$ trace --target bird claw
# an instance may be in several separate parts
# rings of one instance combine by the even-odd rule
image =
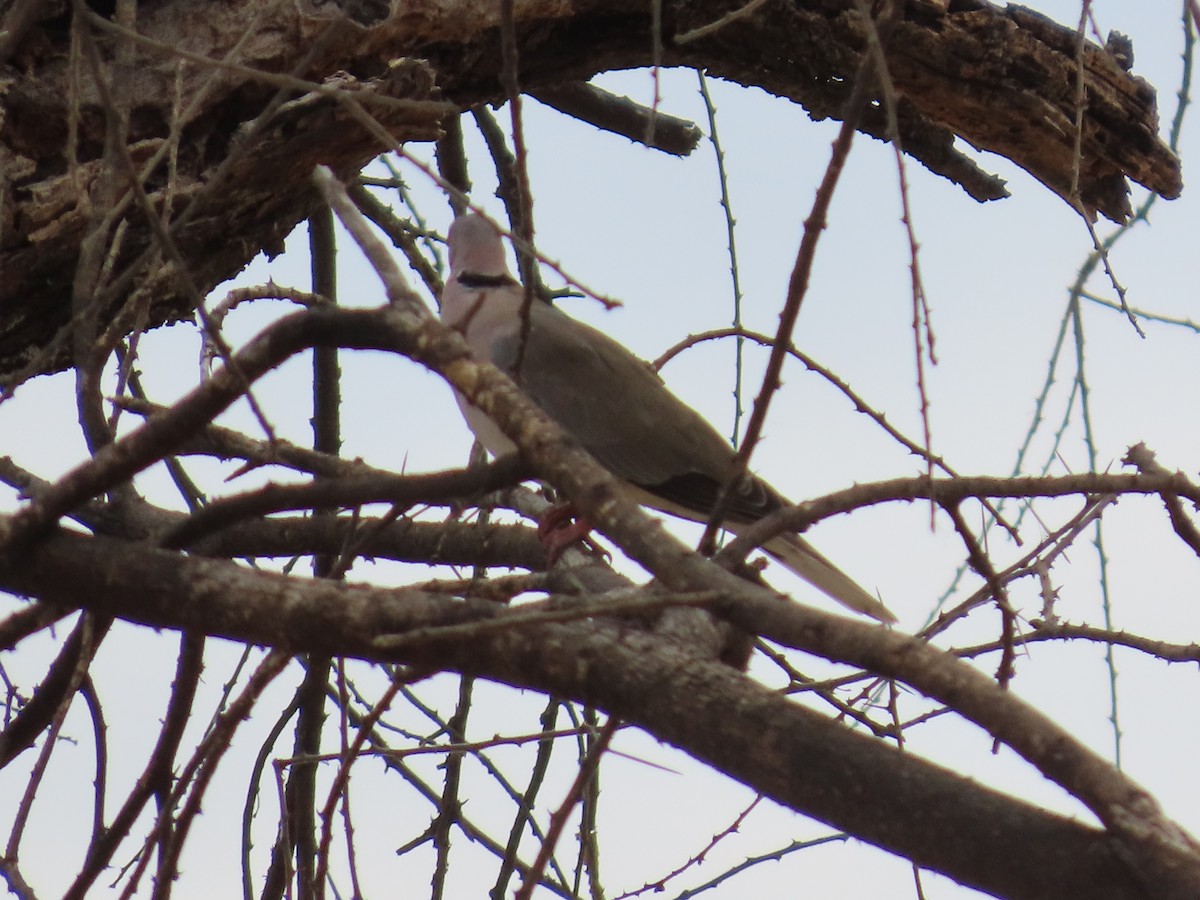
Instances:
[[[592,527],[587,517],[579,516],[571,503],[553,507],[542,516],[538,524],[538,536],[547,551],[548,566],[553,566],[568,548],[577,543],[582,544],[585,551],[601,557],[607,562],[611,561],[610,554],[589,537]]]

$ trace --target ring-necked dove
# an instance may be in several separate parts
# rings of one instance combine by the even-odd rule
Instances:
[[[704,523],[736,460],[733,448],[706,420],[670,392],[649,365],[604,334],[535,299],[529,311],[530,327],[517,382],[530,399],[586,448],[593,457],[627,485],[635,502],[684,518]],[[451,275],[441,297],[441,319],[462,333],[476,356],[513,376],[520,342],[523,289],[508,271],[503,243],[496,229],[482,216],[468,214],[455,219],[448,236]],[[885,605],[850,579],[797,534],[787,532],[769,541],[763,548],[792,571],[846,607],[885,622],[897,621]],[[777,491],[753,475],[745,476],[733,495],[723,527],[735,533],[788,503]],[[457,400],[470,427],[485,448],[496,457],[517,451],[515,446],[489,418],[459,395]]]

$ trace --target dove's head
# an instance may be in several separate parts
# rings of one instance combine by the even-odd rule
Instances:
[[[474,213],[468,213],[455,219],[450,228],[447,236],[451,272],[455,274],[468,273],[479,275],[507,275],[508,270],[503,243],[495,227],[486,218]]]

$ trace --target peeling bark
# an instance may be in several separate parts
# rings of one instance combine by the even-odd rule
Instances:
[[[468,0],[406,2],[385,16],[389,4],[221,3],[169,0],[142,11],[129,103],[129,151],[158,210],[170,205],[170,231],[188,274],[164,264],[140,212],[128,211],[113,277],[92,301],[113,336],[130,331],[140,316],[151,326],[189,316],[193,297],[236,273],[261,250],[271,254],[317,201],[306,176],[319,163],[348,179],[385,147],[342,95],[359,102],[397,142],[435,140],[445,115],[501,97],[497,7]],[[1075,159],[1076,34],[1025,9],[980,2],[934,3],[909,0],[887,53],[903,149],[980,200],[1005,197],[1003,184],[954,147],[955,138],[1010,158],[1085,213],[1120,220],[1128,215],[1128,179],[1169,199],[1182,189],[1178,162],[1158,137],[1155,92],[1122,67],[1123,57],[1085,43],[1086,98],[1078,173]],[[103,167],[106,120],[94,83],[71,74],[70,19],[56,3],[39,6],[54,16],[37,20],[19,3],[4,22],[10,33],[0,52],[0,189],[0,385],[67,365],[71,283],[90,209],[89,190]],[[721,0],[684,0],[663,5],[663,59],[667,64],[692,66],[793,99],[817,118],[838,117],[864,46],[864,29],[850,2],[772,2],[702,38],[684,42],[676,39],[737,7]],[[652,59],[649,7],[645,3],[566,4],[532,0],[516,4],[523,86],[532,92],[613,69],[647,65]],[[98,20],[91,25],[109,60],[122,36]],[[886,117],[876,108],[864,118],[863,131],[884,137]],[[166,161],[172,153],[178,169],[169,177]]]

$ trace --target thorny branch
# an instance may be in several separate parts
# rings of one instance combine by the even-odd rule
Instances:
[[[980,697],[964,707],[963,672],[955,670],[953,694],[947,694],[947,662],[938,652],[869,626],[829,619],[818,631],[793,627],[786,617],[801,615],[801,607],[785,606],[736,579],[730,581],[663,534],[645,535],[640,513],[617,502],[595,500],[594,487],[605,480],[583,456],[564,469],[553,457],[570,451],[548,439],[553,429],[510,388],[499,373],[469,361],[453,333],[439,334],[440,325],[418,310],[409,316],[396,306],[374,311],[319,309],[293,314],[269,329],[239,354],[239,366],[252,380],[307,345],[336,345],[406,352],[440,370],[520,441],[533,467],[582,503],[601,528],[675,590],[698,583],[731,599],[717,601],[713,609],[744,627],[780,642],[909,681],[981,722],[1084,798],[1117,833],[1124,833],[1124,816],[1134,809],[1139,820],[1157,817],[1136,788],[1118,788],[1110,771],[1097,761],[1063,753],[1065,736],[1057,736],[1055,763],[1042,758],[1029,739],[1052,726],[1014,708],[1011,724],[1003,718],[1004,703],[979,683]],[[112,445],[110,458],[103,451],[48,491],[28,511],[3,521],[6,532],[24,540],[37,539],[27,523],[42,521],[55,509],[69,510],[76,498],[101,489],[111,479],[149,464],[204,424],[240,393],[243,384],[220,373],[170,409]],[[789,510],[783,518],[797,526],[866,503],[935,495],[941,504],[976,496],[1141,492],[1170,493],[1200,501],[1200,490],[1181,475],[1158,473],[1147,475],[1087,475],[1040,479],[950,479],[936,483],[925,477],[863,486]],[[1161,852],[1175,843],[1169,825],[1152,828],[1148,852]],[[440,641],[435,628],[413,648]],[[208,622],[219,622],[216,607],[205,604]],[[908,642],[904,656],[895,657],[895,641]],[[380,645],[373,640],[352,655]],[[39,546],[47,549],[63,539],[59,537]],[[803,617],[822,616],[814,611],[803,611]],[[24,566],[10,566],[19,578]],[[1130,837],[1137,846],[1147,837]],[[272,629],[282,622],[272,614]]]
[[[281,833],[299,849],[299,867],[282,860],[267,892],[323,896],[333,885],[333,811],[341,808],[352,893],[360,895],[348,790],[367,744],[435,810],[432,830],[444,879],[460,831],[526,880],[564,897],[578,895],[553,857],[555,834],[587,779],[587,766],[546,832],[534,807],[544,769],[519,793],[465,734],[472,695],[432,735],[415,732],[393,706],[397,691],[444,669],[529,688],[593,705],[691,753],[781,802],[963,881],[1006,896],[1194,897],[1200,890],[1196,847],[1137,785],[959,658],[1000,650],[1004,683],[1015,646],[1078,639],[1132,648],[1165,661],[1196,661],[1195,646],[1047,619],[1026,631],[1004,595],[1013,579],[1036,574],[1053,612],[1051,564],[1118,495],[1157,495],[1178,537],[1200,555],[1193,513],[1200,491],[1187,475],[1167,472],[1143,449],[1128,454],[1138,474],[1019,479],[930,476],[857,486],[790,508],[717,558],[730,565],[770,533],[875,505],[929,498],[949,513],[985,586],[918,639],[810,610],[723,571],[663,533],[493,370],[473,364],[453,335],[443,334],[329,176],[317,181],[388,287],[392,308],[365,312],[317,308],[333,288],[239,294],[206,318],[219,343],[221,312],[257,296],[283,296],[312,307],[272,326],[238,353],[218,343],[225,365],[204,385],[169,407],[118,397],[146,422],[122,435],[100,414],[99,372],[121,336],[200,306],[206,290],[313,210],[316,193],[277,176],[329,161],[348,179],[371,154],[406,138],[432,139],[439,119],[508,95],[514,106],[513,192],[527,216],[532,193],[523,169],[520,90],[637,140],[652,122],[655,145],[686,153],[695,127],[654,110],[583,85],[578,64],[563,83],[560,22],[531,20],[518,2],[471,33],[395,35],[395,23],[337,21],[266,71],[253,63],[263,35],[294,33],[265,11],[231,43],[201,54],[161,37],[153,10],[133,29],[132,4],[123,0],[112,22],[77,3],[78,21],[120,38],[113,62],[104,38],[79,46],[98,94],[75,97],[68,151],[105,146],[71,175],[90,185],[93,242],[83,254],[73,206],[25,207],[27,198],[61,197],[61,185],[33,183],[22,156],[0,179],[0,239],[33,222],[50,267],[22,267],[19,251],[5,257],[4,285],[33,308],[54,309],[54,250],[78,262],[70,321],[54,320],[17,349],[0,321],[0,370],[31,374],[62,363],[67,342],[80,383],[78,407],[96,455],[53,483],[0,459],[0,478],[28,497],[19,514],[0,517],[0,587],[35,599],[0,622],[0,648],[19,646],[83,609],[32,693],[9,681],[0,760],[9,764],[42,741],[0,865],[0,874],[19,896],[34,896],[18,859],[34,796],[78,695],[91,712],[96,787],[89,848],[67,896],[84,896],[130,839],[145,841],[123,885],[131,896],[154,865],[154,896],[167,896],[214,773],[246,718],[295,653],[311,653],[306,696],[315,726],[296,745],[301,770],[316,762],[326,698],[339,712],[340,764],[317,820],[284,810]],[[286,444],[271,433],[257,441],[213,423],[265,373],[308,348],[319,349],[318,382],[332,388],[331,358],[341,348],[405,354],[442,374],[517,440],[525,456],[478,471],[399,477]],[[532,473],[574,499],[618,546],[658,579],[653,585],[610,590],[597,565],[488,579],[440,578],[406,589],[369,588],[254,572],[229,558],[311,554],[321,560],[319,575],[341,575],[357,555],[544,569],[545,559],[526,528],[359,516],[360,503],[481,503],[478,493]],[[811,712],[794,698],[813,693],[879,735],[895,734],[860,709],[868,690],[848,702],[835,692],[866,674],[811,680],[796,659],[839,661],[905,682],[940,705],[929,716],[956,714],[979,725],[1088,805],[1105,827],[1084,826],[989,791]],[[175,681],[140,777],[105,824],[109,758],[103,701],[86,668],[104,634],[123,620],[182,631]],[[906,4],[899,52],[867,37],[831,98],[803,97],[812,110],[862,109],[862,130],[892,138],[981,197],[997,190],[970,165],[930,152],[924,108],[942,114],[908,53],[928,40],[911,11],[918,5],[958,39],[965,17],[942,4]],[[125,489],[147,468],[183,452],[280,467],[318,475],[312,485],[250,489],[185,514],[149,505]],[[1121,216],[1126,171],[1168,196],[1178,192],[1178,165],[1149,144],[1114,164],[1075,95],[1069,197],[1084,212]],[[746,71],[727,51],[770,20],[757,0],[730,15],[654,3],[654,62],[707,65],[720,75]],[[1008,569],[997,565],[960,515],[964,502],[1073,495],[1087,497],[1086,508]],[[666,609],[716,615],[758,636],[789,681],[789,695],[769,691],[657,627]],[[276,647],[253,674],[234,669],[206,737],[174,775],[207,660],[206,634]],[[474,822],[460,787],[466,761],[480,761],[518,808],[506,846]],[[145,53],[172,65],[171,114],[131,116],[128,71]],[[999,639],[944,653],[929,641],[991,597],[1006,614]],[[361,189],[353,201],[386,229],[433,294],[441,282],[417,242],[429,233],[399,222]],[[431,62],[401,61],[382,82],[326,79],[325,63],[359,62],[377,46],[419,48]],[[22,55],[22,38],[42,31],[36,3],[16,2],[0,25],[0,61],[17,55],[26,75],[55,54]],[[235,147],[204,133],[207,99],[230,84],[248,103]],[[1089,103],[1120,83],[1089,44],[1070,42],[1071,85],[1094,87]],[[884,79],[886,128],[852,70],[869,59],[905,88],[902,104]],[[421,781],[388,741],[443,755],[448,775],[440,791]],[[324,450],[336,451],[338,400],[330,392],[316,417]],[[336,685],[325,678],[331,654],[388,664],[385,688],[372,689],[373,667],[338,664]],[[1046,28],[1015,13],[999,20],[981,3],[974,19],[1010,23],[1045,40]],[[468,188],[460,131],[443,144],[462,166],[445,176],[461,192]],[[548,766],[554,742],[575,733],[545,723],[538,766]],[[1054,190],[1067,191],[1052,160],[1025,160]],[[136,346],[121,359],[121,388],[137,389]],[[209,146],[216,167],[189,170],[188,147]],[[850,807],[829,794],[829,785],[852,783],[861,794]],[[230,218],[254,223],[243,233],[225,234],[213,200]],[[152,796],[159,805],[148,834],[132,828]],[[638,59],[650,42],[638,34],[637,53],[611,45],[608,60]],[[541,844],[532,866],[519,855],[526,832]],[[172,471],[198,508],[201,497],[173,458]],[[818,233],[828,189],[819,196],[805,241]],[[236,183],[260,184],[264,193],[242,199],[227,192]],[[168,137],[138,132],[144,121],[170,121]],[[477,62],[468,78],[454,71],[458,53]],[[956,850],[986,841],[993,861]],[[765,85],[783,95],[794,89],[768,71]],[[66,517],[89,527],[87,538],[60,527]],[[493,26],[503,31],[503,53],[489,54]],[[310,520],[271,515],[286,510],[322,511]],[[289,133],[332,158],[307,157]],[[790,353],[785,322],[772,353]],[[765,41],[749,41],[766,73]],[[262,744],[262,760],[273,754],[278,729]],[[795,282],[813,257],[802,245]],[[920,815],[930,807],[947,810],[944,822]],[[109,139],[86,133],[99,120]]]

